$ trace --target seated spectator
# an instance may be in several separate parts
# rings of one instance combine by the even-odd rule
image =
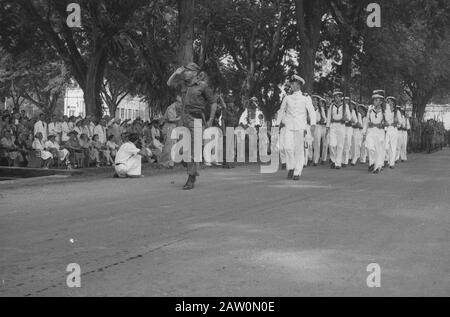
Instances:
[[[119,146],[114,142],[115,138],[115,136],[114,135],[110,135],[106,144],[107,151],[106,149],[105,154],[105,156],[107,161],[107,165],[109,166],[114,164],[114,160],[116,156],[117,151],[119,148]]]
[[[13,165],[17,167],[22,165],[21,164],[25,161],[19,149],[15,144],[15,139],[13,135],[10,130],[6,129],[5,128],[3,135],[3,136],[0,141],[1,152],[3,153],[2,155],[12,162],[13,162]]]
[[[92,155],[96,162],[96,167],[100,167],[101,161],[100,157],[100,153],[104,153],[105,150],[106,152],[106,145],[101,142],[99,138],[99,135],[95,134],[93,137],[91,144],[91,149]]]
[[[115,170],[116,174],[113,177],[124,178],[128,177],[132,178],[136,178],[141,177],[142,156],[146,156],[145,152],[140,150],[136,145],[140,144],[140,139],[138,134],[132,134],[128,136],[128,141],[123,144],[119,149],[115,161]]]
[[[69,151],[71,155],[70,161],[74,163],[74,168],[77,168],[83,166],[84,154],[84,150],[81,148],[79,139],[78,138],[78,133],[75,131],[71,131],[68,135],[69,139],[66,143],[65,146]]]
[[[43,136],[41,132],[38,132],[35,136],[35,138],[32,145],[32,148],[36,151],[40,152],[40,156],[42,160],[44,163],[43,167],[44,169],[48,169],[50,165],[51,165],[53,161],[53,157],[52,153],[46,150],[45,151],[45,146],[43,140]]]
[[[67,167],[70,167],[70,163],[69,159],[70,151],[65,148],[61,148],[59,144],[56,140],[56,136],[53,134],[48,135],[48,140],[49,141],[45,142],[45,148],[52,153],[54,159],[58,161],[58,160],[62,163]]]
[[[86,134],[82,134],[80,137],[80,146],[84,151],[86,157],[91,161],[95,161],[97,167],[100,167],[100,159],[99,152],[93,145]]]
[[[30,151],[32,148],[32,134],[25,133],[21,133],[21,135],[20,133],[17,140],[16,138],[15,145],[16,145],[19,152],[21,153],[24,160],[24,165],[27,166],[29,161],[29,157]],[[29,136],[29,135],[31,135],[31,142]]]

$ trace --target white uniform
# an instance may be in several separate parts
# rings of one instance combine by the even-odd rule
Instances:
[[[345,126],[342,122],[344,115],[344,107],[339,105],[339,108],[336,104],[332,104],[329,110],[327,124],[327,128],[329,128],[329,141],[330,158],[337,168],[342,166],[343,155],[345,132]]]
[[[402,147],[404,143],[404,130],[406,127],[406,122],[405,118],[401,112],[402,111],[397,110],[398,112],[398,133],[397,142],[396,157],[396,161],[400,160],[402,152],[403,151]]]
[[[385,150],[385,132],[382,126],[384,118],[382,111],[377,112],[373,109],[368,112],[367,121],[368,125],[366,139],[366,146],[369,156],[369,164],[370,166],[374,165],[374,170],[380,169],[384,166]]]
[[[279,135],[278,146],[278,150],[280,154],[280,160],[281,164],[286,164],[286,155],[285,142],[286,132],[286,128],[285,126],[281,128],[280,127]],[[282,116],[281,111],[281,107],[277,114],[277,119],[274,125],[280,124],[285,122],[279,122],[278,124],[278,118],[281,118]],[[286,97],[282,99],[284,100]]]
[[[385,122],[387,126],[385,138],[386,153],[385,162],[386,160],[391,168],[395,165],[396,157],[397,146],[398,136],[398,131],[396,125],[396,115],[395,110],[391,108],[389,104],[386,104],[384,115]]]
[[[352,146],[351,150],[352,156],[352,164],[355,165],[360,157],[361,157],[361,151],[363,136],[363,120],[362,116],[360,112],[356,112],[358,113],[355,113],[356,117],[356,124],[353,130]]]
[[[321,107],[316,108],[316,116],[317,124],[315,128],[314,134],[313,153],[314,151],[313,158],[314,164],[318,164],[321,157],[321,150],[322,152],[322,161],[326,161],[327,157],[326,124],[327,120],[327,116],[325,110]]]
[[[368,156],[368,154],[366,144],[367,143],[364,137],[367,133],[368,125],[368,120],[367,116],[366,116],[362,118],[363,127],[362,134],[362,139],[360,151],[361,151],[360,161],[362,164],[366,164]]]
[[[67,142],[69,139],[68,134],[71,130],[70,126],[68,122],[62,122],[61,125],[61,142]]]
[[[61,142],[61,134],[62,130],[61,127],[61,123],[59,122],[53,123],[55,122],[52,122],[48,124],[48,135],[54,135],[56,136],[56,140],[57,142]]]
[[[130,142],[125,142],[119,149],[116,155],[115,162],[115,171],[119,177],[136,176],[141,176],[141,171],[142,157],[137,154],[141,151],[134,144]]]
[[[294,176],[300,176],[304,166],[304,155],[305,151],[304,146],[304,133],[307,126],[307,113],[310,117],[310,122],[312,126],[316,126],[316,117],[311,97],[303,95],[301,91],[297,91],[283,100],[280,111],[280,115],[276,122],[279,124],[283,122],[286,128],[285,137],[286,161],[288,170],[294,170]]]
[[[34,126],[34,135],[35,137],[38,132],[42,133],[43,137],[42,141],[46,141],[47,139],[48,134],[47,133],[48,130],[46,129],[48,128],[47,123],[44,122],[40,120],[36,122]]]
[[[99,139],[99,142],[102,144],[106,144],[107,140],[107,138],[106,127],[105,127],[100,124],[94,128],[93,135],[98,135]]]
[[[353,134],[353,125],[356,124],[357,119],[356,117],[356,113],[355,111],[351,111],[350,108],[349,103],[345,105],[344,119],[346,123],[345,124],[345,136],[343,152],[343,164],[348,165],[351,158],[351,149]]]

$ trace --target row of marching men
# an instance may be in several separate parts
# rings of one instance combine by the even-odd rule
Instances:
[[[283,101],[277,116],[277,124],[280,128],[280,139],[279,146],[282,168],[288,170],[288,178],[296,180],[300,178],[303,168],[310,164],[315,166],[327,164],[329,158],[331,162],[330,168],[339,170],[348,166],[354,166],[358,164],[369,164],[369,173],[380,174],[385,167],[395,168],[397,162],[407,160],[407,146],[410,123],[404,109],[399,106],[395,97],[385,97],[385,92],[381,90],[374,91],[372,97],[373,104],[369,106],[359,104],[343,96],[341,90],[334,90],[331,105],[324,97],[317,95],[309,96],[300,91],[305,82],[300,76],[294,75],[289,82],[290,91]]]

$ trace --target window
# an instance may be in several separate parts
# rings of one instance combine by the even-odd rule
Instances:
[[[127,119],[132,119],[132,110],[130,109],[128,109],[128,115]]]
[[[125,119],[125,110],[126,109],[122,108],[120,110],[120,117],[121,119]]]
[[[139,110],[135,110],[135,118],[139,117]]]

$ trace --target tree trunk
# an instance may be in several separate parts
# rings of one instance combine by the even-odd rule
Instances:
[[[352,48],[351,39],[348,37],[344,37],[343,42],[344,40],[342,54],[343,54],[342,69],[342,86],[343,92],[346,97],[350,97],[351,74],[352,72]]]
[[[325,11],[324,1],[320,0],[295,0],[296,15],[297,29],[300,40],[300,75],[305,79],[306,83],[303,89],[307,93],[312,94],[314,89],[314,72],[316,53],[319,44],[322,21],[322,17]]]
[[[177,62],[178,60],[179,65],[185,65],[193,61],[194,53],[193,54],[194,31],[194,21],[195,7],[195,0],[178,0],[178,24],[179,32]]]
[[[102,105],[101,92],[104,76],[107,57],[107,52],[102,48],[96,51],[96,52],[89,62],[87,75],[86,80],[86,85],[83,90],[84,94],[84,98],[86,107],[86,115],[93,116],[99,120],[102,116],[103,112]]]

